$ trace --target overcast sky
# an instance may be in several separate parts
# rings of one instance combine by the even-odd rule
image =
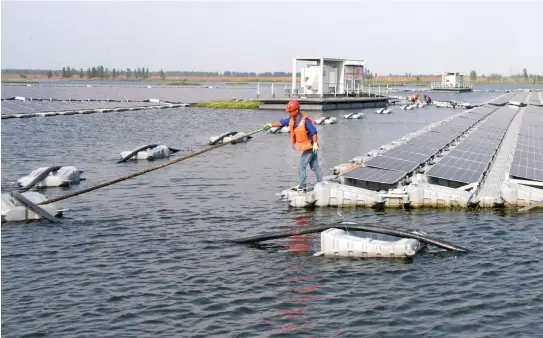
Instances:
[[[503,74],[520,73],[524,67],[531,73],[543,74],[543,2],[438,1],[410,2],[406,1],[290,2],[285,1],[251,2],[212,1],[186,2],[131,1],[119,2],[95,1],[2,1],[2,37],[1,68],[46,68],[59,69],[65,66],[84,68],[95,65],[113,68],[131,68],[145,66],[152,70],[253,71],[291,71],[293,56],[310,56],[363,59],[370,70],[382,75],[412,73],[440,73],[444,71],[458,71],[466,73],[473,69],[480,73],[499,72]]]

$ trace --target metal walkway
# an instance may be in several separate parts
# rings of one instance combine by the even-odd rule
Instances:
[[[497,154],[480,186],[472,197],[471,202],[479,202],[479,207],[491,207],[496,203],[501,203],[500,189],[502,182],[506,179],[512,163],[517,139],[520,129],[523,115],[526,108],[522,106],[516,113],[511,122],[503,139]]]

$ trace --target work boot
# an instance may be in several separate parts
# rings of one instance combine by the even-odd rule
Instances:
[[[290,189],[294,191],[299,191],[306,192],[306,187],[304,186],[299,185],[297,186],[296,186],[292,188]]]

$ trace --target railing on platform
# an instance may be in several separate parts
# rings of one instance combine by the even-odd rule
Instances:
[[[340,92],[337,83],[325,83],[323,89],[324,93],[320,94],[316,91],[309,90],[309,89],[298,84],[293,88],[291,84],[275,84],[271,83],[270,93],[272,98],[281,97],[281,92],[286,97],[293,97],[297,98],[306,97],[335,97],[339,96],[341,97],[346,96],[357,97],[366,96],[371,97],[384,96],[388,96],[390,92],[389,86],[380,86],[382,85],[373,86],[369,85],[365,86],[363,84],[354,86],[354,88],[349,86],[349,84],[345,84],[342,92]],[[260,83],[257,83],[257,98],[261,97],[261,88]]]
[[[455,85],[449,84],[444,84],[441,82],[431,82],[431,88],[434,89],[444,88],[445,89],[451,89],[458,88],[460,89],[467,88],[471,89],[473,86],[473,84],[469,82],[460,82]]]

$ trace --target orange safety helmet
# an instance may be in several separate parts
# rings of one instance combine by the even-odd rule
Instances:
[[[292,100],[288,102],[286,109],[287,112],[290,112],[300,108],[300,106],[299,102],[295,100]]]

